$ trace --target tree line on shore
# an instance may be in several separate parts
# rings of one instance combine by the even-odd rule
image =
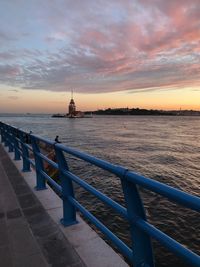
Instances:
[[[108,108],[106,109],[101,109],[94,111],[88,111],[84,113],[87,114],[92,114],[90,113],[97,115],[155,115],[159,116],[163,115],[170,116],[198,116],[200,115],[200,111],[190,110],[169,110],[171,111],[163,110],[149,109],[131,108],[116,108],[110,109],[112,108]]]

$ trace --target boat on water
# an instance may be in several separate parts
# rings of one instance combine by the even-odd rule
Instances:
[[[54,114],[50,117],[57,118],[66,118],[67,116],[63,114],[61,114],[57,113],[59,114]]]

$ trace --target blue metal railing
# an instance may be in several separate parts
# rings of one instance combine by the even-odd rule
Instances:
[[[76,210],[78,210],[98,228],[107,238],[111,240],[118,249],[134,266],[141,267],[153,267],[154,263],[153,252],[151,242],[151,238],[155,239],[172,252],[190,264],[187,266],[200,266],[200,257],[196,254],[152,225],[147,221],[143,204],[137,186],[147,189],[165,197],[170,201],[177,203],[195,211],[200,212],[200,198],[189,194],[159,182],[142,176],[130,171],[122,166],[118,166],[63,145],[23,131],[7,124],[0,122],[1,142],[8,147],[10,152],[14,152],[14,159],[17,160],[23,159],[23,172],[31,171],[31,166],[36,170],[36,190],[42,190],[46,189],[46,180],[50,183],[61,196],[63,203],[63,217],[60,222],[65,226],[68,226],[77,223],[76,216]],[[65,155],[66,153],[92,164],[113,174],[120,178],[126,204],[126,208],[105,195],[71,172],[70,172]],[[128,220],[130,227],[130,231],[132,243],[132,250],[91,213],[76,200],[74,192],[73,182],[77,184],[92,194],[104,203],[113,209],[121,216]],[[48,163],[52,167],[58,170],[59,174],[60,184],[53,180],[45,171],[44,162]],[[38,143],[42,143],[51,147],[51,148],[56,157],[56,162],[46,156]]]

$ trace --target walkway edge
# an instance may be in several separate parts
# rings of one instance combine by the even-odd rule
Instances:
[[[22,161],[14,161],[14,153],[10,152],[4,147],[3,147],[9,156],[12,161],[20,172],[24,179],[27,183],[34,194],[37,197],[41,204],[47,212],[63,233],[68,241],[69,241],[87,267],[126,267],[128,266],[126,262],[99,236],[78,214],[77,217],[79,223],[75,225],[67,227],[63,227],[60,223],[60,219],[62,218],[62,204],[61,200],[47,184],[47,190],[37,191],[34,189],[36,181],[35,171],[29,172],[22,172]]]

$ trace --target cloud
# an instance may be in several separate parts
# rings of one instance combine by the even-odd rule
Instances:
[[[114,1],[88,1],[66,1],[62,2],[52,1],[42,1],[38,7],[38,0],[29,3],[25,3],[23,9],[18,11],[19,15],[16,24],[22,26],[21,32],[17,32],[17,36],[21,36],[21,44],[19,39],[12,39],[11,33],[18,30],[14,28],[11,32],[9,27],[5,29],[3,34],[0,30],[0,37],[9,43],[13,43],[12,48],[4,46],[0,54],[1,63],[0,68],[0,83],[19,86],[25,89],[42,89],[54,91],[65,91],[75,87],[76,92],[92,93],[108,92],[126,90],[158,90],[158,88],[181,88],[185,86],[199,86],[200,82],[199,66],[200,62],[200,21],[199,17],[200,11],[199,0],[166,1],[162,0]],[[25,11],[31,8],[33,13],[31,17]]]
[[[13,89],[9,89],[9,91],[14,92],[19,92],[19,90]]]
[[[17,40],[17,38],[12,35],[1,30],[0,31],[0,41],[3,42],[9,42]]]
[[[10,76],[10,78],[18,76],[21,73],[20,68],[19,66],[9,65],[0,65],[0,77],[4,78],[3,77],[4,75],[5,79],[7,77],[9,78]]]
[[[20,97],[14,96],[8,96],[9,99],[14,100],[16,100]]]
[[[8,51],[6,52],[0,52],[0,60],[7,61],[13,60],[16,59],[16,55],[15,54]]]
[[[0,83],[3,84],[12,86],[21,85],[20,79],[21,69],[18,65],[0,65]]]

